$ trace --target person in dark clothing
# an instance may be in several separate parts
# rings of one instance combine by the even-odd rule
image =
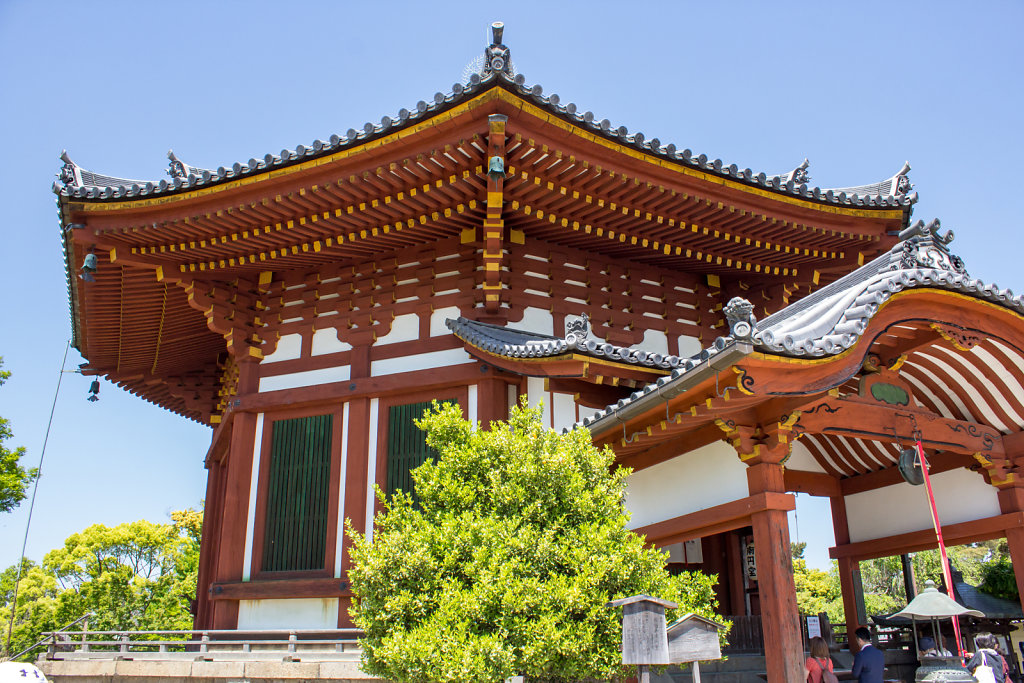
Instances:
[[[1004,683],[1006,678],[1005,673],[1006,669],[1002,656],[996,651],[997,643],[996,637],[989,633],[980,633],[975,638],[976,651],[965,667],[972,672],[980,683],[989,683],[993,681],[997,683]],[[979,667],[987,667],[991,670],[991,677],[979,671]]]
[[[861,683],[883,683],[884,661],[884,653],[872,645],[870,633],[866,627],[859,627],[854,634],[860,646],[859,650],[855,656],[852,671],[852,677]]]

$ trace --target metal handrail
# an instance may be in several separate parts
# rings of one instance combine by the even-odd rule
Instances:
[[[53,632],[48,631],[43,634],[48,637],[59,634],[70,636],[160,636],[196,635],[203,636],[232,636],[239,640],[238,636],[244,635],[269,636],[279,634],[301,636],[336,634],[343,634],[357,637],[362,635],[362,629],[206,629],[166,631],[68,631],[64,628]],[[79,620],[68,625],[73,627]],[[258,638],[248,640],[263,640]]]
[[[56,639],[57,634],[66,633],[73,633],[78,634],[84,632],[75,632],[67,631],[68,628],[83,621],[86,621],[95,613],[89,612],[54,632],[42,632],[43,638],[34,644],[10,657],[11,660],[15,660],[24,655],[39,647],[48,641]]]
[[[246,654],[267,648],[286,650],[290,658],[301,648],[334,645],[339,652],[344,652],[346,645],[355,645],[363,634],[362,629],[348,628],[344,629],[256,629],[140,630],[72,631],[64,630],[45,634],[50,640],[48,658],[55,658],[59,652],[102,653],[110,652],[122,658],[132,653],[142,654],[148,652],[168,653],[181,650],[213,655],[234,651],[236,647]]]

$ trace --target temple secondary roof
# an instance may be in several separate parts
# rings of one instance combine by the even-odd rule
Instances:
[[[957,291],[994,302],[1024,314],[1024,296],[1014,296],[1012,291],[987,284],[968,275],[960,258],[950,253],[947,246],[952,239],[952,230],[939,236],[940,222],[935,220],[926,225],[920,220],[901,234],[902,241],[885,254],[846,276],[770,316],[752,327],[744,320],[731,321],[733,335],[717,339],[714,345],[689,358],[649,352],[639,349],[614,345],[593,337],[586,314],[568,324],[563,338],[474,321],[461,317],[445,321],[450,330],[463,341],[488,353],[512,359],[551,357],[574,352],[625,363],[675,371],[672,378],[684,374],[739,341],[757,350],[794,357],[835,355],[855,345],[872,316],[884,302],[897,292],[914,287],[934,287]],[[730,302],[732,309],[725,309],[728,316],[744,315],[734,312],[744,304]]]
[[[897,292],[913,287],[935,287],[957,291],[994,302],[1024,314],[1024,297],[1013,295],[1012,291],[987,284],[968,275],[960,258],[949,253],[947,244],[953,239],[952,230],[939,237],[939,221],[935,220],[926,226],[921,220],[901,233],[902,241],[885,254],[859,269],[759,322],[752,338],[756,347],[762,350],[789,356],[814,356],[835,355],[855,345],[877,308]]]
[[[921,220],[901,233],[902,240],[888,252],[846,276],[759,322],[752,315],[753,306],[742,299],[732,299],[724,311],[729,321],[731,334],[717,339],[714,344],[696,356],[681,361],[670,374],[583,420],[581,425],[593,429],[606,419],[628,407],[632,413],[648,400],[663,400],[666,396],[679,394],[696,381],[732,365],[755,350],[779,356],[837,356],[857,343],[871,319],[883,303],[900,291],[917,288],[933,288],[953,291],[994,303],[1024,315],[1024,297],[968,276],[961,260],[947,249],[953,233],[939,234],[939,220],[926,225]]]
[[[210,170],[191,166],[169,152],[168,179],[142,181],[97,174],[79,167],[65,152],[61,156],[64,166],[52,190],[61,197],[103,201],[168,195],[257,175],[333,154],[344,149],[356,147],[429,119],[494,87],[500,87],[560,118],[609,140],[673,162],[750,186],[831,205],[910,208],[918,199],[907,176],[911,166],[907,163],[895,174],[877,183],[843,188],[809,187],[808,160],[786,174],[757,173],[686,149],[678,151],[674,144],[663,145],[657,137],[649,139],[641,132],[630,133],[626,126],[615,126],[607,119],[600,119],[590,111],[581,112],[575,103],[562,104],[557,94],[544,95],[542,85],[528,85],[524,76],[513,69],[508,48],[502,42],[502,24],[492,26],[493,41],[465,82],[454,83],[448,92],[436,92],[430,100],[421,100],[412,108],[401,108],[396,115],[383,116],[379,123],[368,122],[341,135],[337,134],[289,149]]]
[[[619,346],[594,338],[591,334],[588,317],[584,314],[567,324],[567,335],[562,338],[472,320],[462,317],[446,320],[446,325],[461,340],[488,353],[512,359],[542,358],[574,353],[625,363],[667,370],[686,366],[692,360],[676,356],[650,352],[640,349]]]

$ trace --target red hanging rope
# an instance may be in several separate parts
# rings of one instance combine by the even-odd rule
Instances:
[[[953,586],[948,557],[944,542],[935,499],[931,483],[926,459],[921,441],[917,440],[916,445],[927,493],[931,515],[937,538],[940,553],[944,580],[949,597],[953,599]],[[961,644],[961,635],[958,618],[953,615],[952,620],[958,656],[963,660],[963,652]]]

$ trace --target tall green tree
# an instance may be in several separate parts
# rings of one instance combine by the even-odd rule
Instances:
[[[26,452],[22,446],[10,450],[3,443],[13,436],[9,421],[0,416],[0,512],[9,512],[16,507],[25,499],[28,487],[38,475],[37,469],[25,469],[18,463]],[[0,357],[0,387],[10,378],[10,372],[2,370],[4,358]]]
[[[89,630],[184,630],[192,628],[192,608],[195,599],[201,512],[190,509],[171,513],[172,524],[158,524],[142,520],[113,526],[93,525],[69,537],[61,548],[48,552],[40,566],[26,559],[19,587],[10,655],[38,642],[43,632],[55,630],[90,612]],[[13,588],[18,566],[12,566],[0,574],[0,615],[5,633],[11,617]]]
[[[532,681],[564,681],[612,677],[621,674],[621,613],[604,605],[610,600],[643,593],[679,602],[677,613],[692,611],[715,618],[714,577],[693,573],[669,576],[663,553],[645,547],[643,539],[627,530],[622,502],[627,468],[613,469],[613,453],[593,447],[588,431],[578,429],[563,436],[544,427],[539,410],[515,408],[507,422],[495,422],[487,432],[464,420],[457,405],[436,406],[417,423],[440,458],[413,471],[416,499],[402,491],[387,499],[377,490],[385,509],[377,516],[372,542],[349,526],[353,563],[349,575],[356,598],[351,614],[366,634],[362,642],[366,671],[398,682],[495,681],[522,674]]]

